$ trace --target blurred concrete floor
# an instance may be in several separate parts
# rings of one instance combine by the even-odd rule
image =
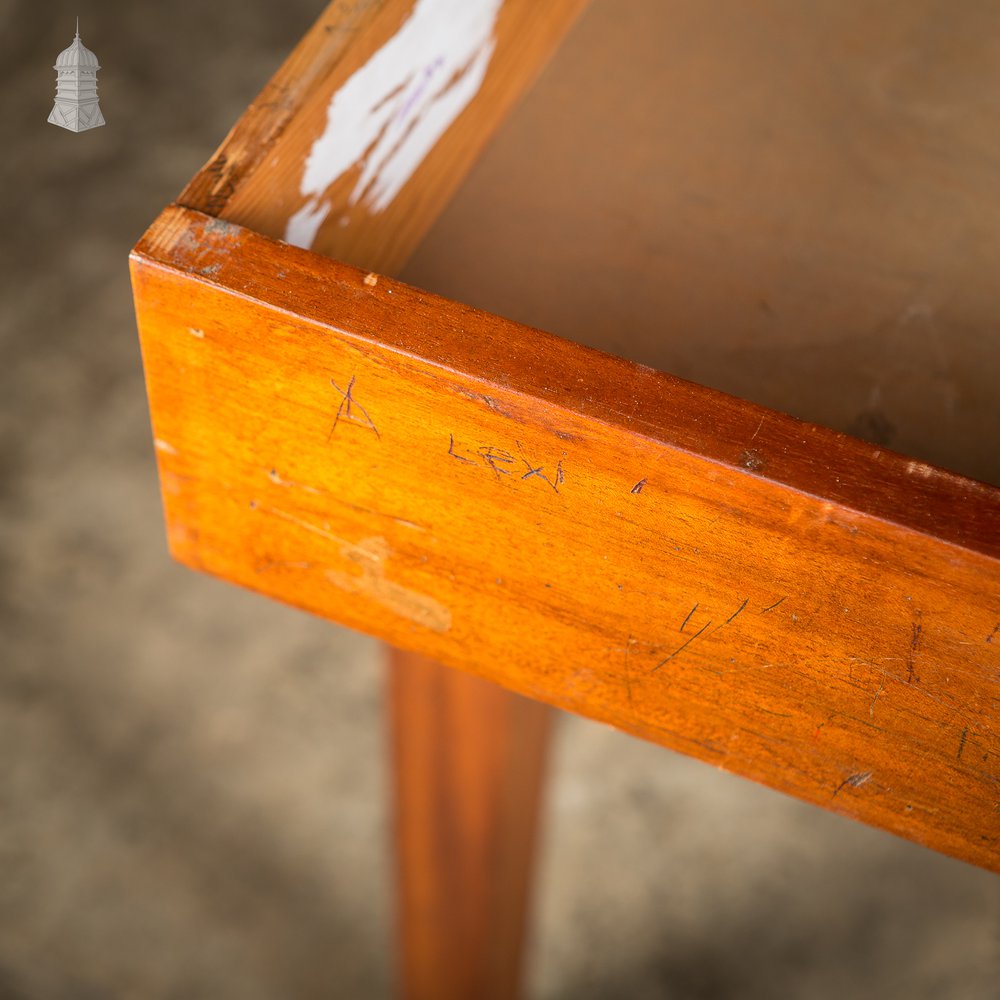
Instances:
[[[393,982],[379,648],[367,639],[174,566],[166,555],[126,270],[127,248],[204,160],[320,9],[318,0],[71,4],[0,0],[3,230],[0,317],[0,998],[362,998],[387,996]],[[539,998],[993,997],[1000,978],[1000,882],[995,877],[580,720],[565,718],[557,739],[532,947],[531,995]],[[78,136],[47,125],[55,55],[70,42],[77,12],[83,37],[102,60],[101,96],[108,127]]]

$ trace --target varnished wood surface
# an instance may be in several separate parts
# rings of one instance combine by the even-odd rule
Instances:
[[[399,967],[403,995],[412,1000],[508,1000],[519,995],[523,947],[544,768],[552,715],[548,706],[518,696],[490,682],[411,653],[391,653],[389,695],[392,721],[400,940]]]
[[[139,322],[172,551],[191,565],[509,686],[514,690],[613,725],[983,866],[1000,869],[1000,807],[996,713],[1000,672],[1000,501],[997,491],[881,449],[572,344],[176,207],[166,211],[132,257]]]
[[[182,203],[271,235],[294,239],[288,221],[305,206],[325,212],[328,220],[308,243],[315,249],[391,272],[410,253],[500,120],[534,76],[582,4],[581,0],[444,3],[439,2],[336,0],[326,11],[181,198]],[[415,657],[395,653],[390,674],[399,883],[400,981],[402,995],[414,998],[514,997],[517,993],[541,769],[550,710],[481,679]],[[373,204],[360,178],[376,159],[402,142],[472,81],[476,91],[388,207]],[[363,119],[352,121],[327,156],[352,142],[357,146],[355,161],[310,202],[301,183],[333,104],[391,50],[395,55],[354,95]],[[476,59],[447,22],[470,17],[489,28],[491,8],[499,13],[484,48],[489,63],[480,85],[475,83]],[[365,121],[380,115],[380,134],[358,143]],[[416,20],[423,17],[422,35],[415,37]],[[433,24],[435,10],[445,19]]]
[[[464,19],[467,11],[490,8],[489,0],[453,5],[402,0],[334,0],[208,162],[182,193],[178,203],[279,238],[287,238],[288,221],[310,201],[303,189],[304,171],[327,121],[331,101],[349,79],[410,27],[416,15],[434,7],[442,16],[425,28],[416,52],[415,45],[393,56],[413,59],[382,93],[373,88],[354,125],[332,143],[335,148],[351,143],[363,117],[381,105],[390,113],[383,131],[398,130],[398,142],[433,115],[433,102],[421,119],[412,109],[431,94],[446,104],[472,69],[460,59],[453,65],[447,61],[449,20]],[[505,115],[534,79],[587,0],[498,0],[495,27],[488,35],[489,65],[469,102],[415,170],[401,192],[387,207],[374,206],[357,184],[373,154],[372,147],[359,148],[355,160],[315,198],[325,218],[309,248],[347,262],[392,273],[407,259]]]

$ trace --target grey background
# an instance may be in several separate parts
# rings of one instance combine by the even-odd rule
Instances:
[[[0,2],[3,233],[0,254],[0,998],[386,997],[393,978],[379,648],[369,640],[172,565],[166,554],[126,269],[128,247],[201,164],[319,11],[319,0],[75,4]],[[1000,977],[1000,883],[995,877],[589,723],[567,718],[560,721],[546,821],[532,957],[531,994],[537,997],[993,997]],[[53,58],[70,42],[77,12],[83,39],[101,59],[100,91],[107,127],[76,136],[45,123],[54,90]]]

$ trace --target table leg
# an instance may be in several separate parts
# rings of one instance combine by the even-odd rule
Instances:
[[[508,1000],[518,995],[522,952],[545,757],[552,715],[549,707],[512,693],[488,681],[449,668],[415,654],[390,651],[390,713],[392,732],[398,885],[398,917],[401,941],[401,994],[409,1000]]]

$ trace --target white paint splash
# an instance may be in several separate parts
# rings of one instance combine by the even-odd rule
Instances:
[[[418,0],[400,30],[344,83],[330,101],[325,130],[314,142],[305,164],[299,192],[309,199],[286,223],[285,241],[309,249],[333,205],[324,195],[330,185],[358,163],[362,168],[348,196],[348,205],[363,204],[373,215],[386,209],[440,138],[479,91],[495,47],[494,26],[504,0]]]

